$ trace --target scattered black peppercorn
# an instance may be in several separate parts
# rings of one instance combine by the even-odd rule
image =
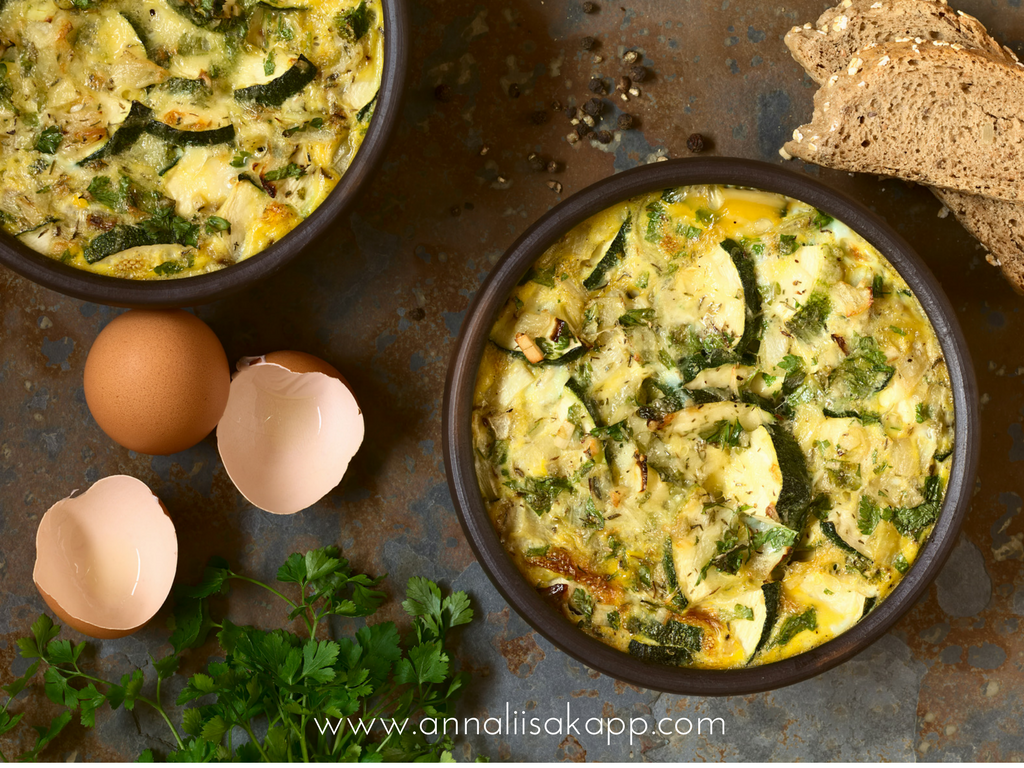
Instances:
[[[702,135],[698,133],[694,133],[687,139],[687,147],[691,153],[701,153],[704,149],[704,139]]]
[[[603,144],[607,144],[612,142],[614,137],[610,131],[606,130],[602,130],[596,133],[596,137],[599,142]]]
[[[566,108],[565,113],[566,118],[570,120],[576,119],[578,112],[576,107],[572,106]]]
[[[637,65],[630,68],[630,75],[634,83],[643,82],[646,78],[648,73],[645,67]]]
[[[623,113],[619,115],[617,122],[618,128],[622,130],[628,130],[632,128],[634,124],[634,118],[631,114]]]
[[[518,84],[514,83],[509,86],[508,91],[508,95],[512,98],[518,98],[520,95],[520,88]]]
[[[597,41],[592,36],[586,36],[581,39],[580,43],[581,49],[588,51],[592,50],[595,46]]]
[[[530,122],[536,125],[542,125],[546,123],[548,119],[548,112],[541,110],[530,113]]]
[[[602,95],[605,93],[605,83],[599,78],[595,77],[590,80],[588,85],[588,89],[595,94]]]
[[[449,103],[452,99],[453,93],[451,88],[445,84],[439,84],[434,90],[434,96],[436,100],[442,103]]]
[[[597,10],[597,5],[593,2],[588,1],[583,3],[582,8],[583,12],[588,14],[593,13]]]
[[[592,130],[589,126],[582,122],[577,125],[574,128],[576,135],[581,139],[588,135]]]
[[[545,160],[536,153],[531,153],[527,158],[528,161],[532,170],[540,172],[545,170],[546,166]]]
[[[595,117],[600,116],[604,110],[604,104],[599,98],[592,98],[584,104],[583,109],[586,114]]]
[[[554,160],[553,160],[548,163],[546,168],[547,172],[552,174],[560,172],[562,168],[561,164]]]
[[[425,318],[426,314],[425,310],[421,307],[416,307],[409,312],[409,316],[412,320],[417,321],[421,321]]]

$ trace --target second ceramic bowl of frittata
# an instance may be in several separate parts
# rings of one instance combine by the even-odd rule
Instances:
[[[884,634],[925,591],[949,555],[967,510],[979,447],[977,391],[968,351],[951,306],[924,262],[885,222],[840,192],[799,174],[750,160],[711,158],[662,162],[618,174],[568,198],[527,230],[496,265],[467,313],[449,368],[443,426],[449,483],[467,539],[499,592],[540,634],[587,666],[635,685],[685,695],[741,695],[796,683],[847,660]]]
[[[221,2],[198,4],[157,0],[60,9],[41,22],[32,18],[31,3],[16,0],[2,4],[0,18],[8,39],[7,64],[0,62],[0,116],[3,169],[0,184],[0,263],[41,285],[84,300],[129,307],[189,306],[225,297],[271,275],[304,251],[349,208],[377,171],[398,118],[408,59],[408,25],[404,0],[316,0],[297,9],[266,2],[240,8]]]

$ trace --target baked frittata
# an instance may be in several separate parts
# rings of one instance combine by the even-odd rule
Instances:
[[[96,273],[134,279],[155,279],[200,274],[228,266],[260,252],[294,229],[321,204],[349,166],[362,141],[373,112],[384,66],[381,0],[0,0],[0,226],[29,246],[50,257]]]
[[[893,267],[865,240],[828,215],[794,199],[749,189],[698,186],[673,189],[622,202],[569,231],[532,266],[497,316],[479,371],[472,419],[480,489],[504,545],[524,576],[583,630],[641,659],[705,668],[730,668],[768,663],[811,649],[850,628],[890,593],[913,563],[939,512],[950,468],[954,432],[952,390],[938,339],[917,299]]]

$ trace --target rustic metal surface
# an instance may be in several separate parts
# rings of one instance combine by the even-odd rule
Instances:
[[[985,262],[982,251],[921,187],[804,168],[873,207],[913,243],[949,292],[971,345],[982,395],[985,440],[975,501],[957,549],[930,593],[882,640],[854,660],[814,680],[775,693],[708,701],[639,691],[588,671],[535,636],[487,583],[461,535],[448,493],[439,448],[439,414],[447,356],[470,298],[495,259],[527,224],[564,196],[601,177],[663,155],[685,156],[687,136],[699,130],[714,153],[778,161],[777,148],[809,116],[813,87],[789,57],[781,40],[790,25],[813,20],[826,4],[818,0],[766,5],[744,1],[597,0],[598,12],[584,15],[579,2],[416,1],[410,8],[415,34],[405,121],[375,184],[351,215],[283,275],[232,300],[196,309],[221,337],[231,358],[289,347],[321,355],[344,372],[363,401],[369,436],[343,484],[317,507],[287,519],[253,510],[234,490],[221,467],[213,439],[169,459],[135,455],[111,443],[95,426],[84,403],[81,372],[91,341],[118,310],[80,303],[0,272],[0,683],[22,669],[12,645],[44,607],[31,582],[36,525],[48,505],[103,476],[123,472],[142,478],[165,500],[180,534],[179,578],[195,581],[208,555],[219,554],[267,578],[290,551],[337,542],[360,569],[388,574],[392,595],[413,575],[428,575],[472,593],[480,620],[461,637],[460,658],[475,676],[462,713],[483,718],[510,710],[557,717],[571,702],[573,717],[722,717],[726,734],[611,739],[586,735],[481,737],[459,742],[459,758],[481,753],[496,759],[736,759],[1019,760],[1024,758],[1024,640],[1018,628],[1024,612],[1024,427],[1024,303]],[[635,47],[650,73],[628,103],[612,97],[638,124],[606,145],[566,142],[570,123],[551,104],[583,104],[592,74],[611,81],[626,71],[619,54]],[[51,759],[130,759],[167,738],[155,717],[104,713],[94,733],[72,726],[45,755]],[[167,649],[167,612],[133,638],[96,643],[94,662],[111,676]],[[960,5],[1021,53],[1024,23],[1020,0],[963,0]],[[241,589],[230,600],[238,621],[278,622],[278,612]],[[34,722],[44,721],[50,708],[39,691],[15,708]],[[526,157],[533,151],[562,165],[553,173],[534,171]],[[584,35],[598,41],[590,52],[580,47]],[[618,112],[608,112],[600,127],[613,125]]]

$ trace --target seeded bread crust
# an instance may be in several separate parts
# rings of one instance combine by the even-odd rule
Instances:
[[[794,140],[785,144],[786,153],[813,163],[844,170],[874,173],[1013,202],[1024,202],[1024,165],[1019,161],[1024,147],[1024,65],[1010,65],[985,53],[942,42],[916,44],[908,41],[867,48],[852,60],[847,69],[833,75],[816,95],[813,121],[794,132]]]
[[[991,38],[982,24],[973,17],[954,10],[940,0],[845,0],[837,6],[824,12],[813,27],[809,22],[802,27],[795,27],[786,35],[785,42],[794,58],[819,85],[825,83],[833,73],[844,69],[856,53],[871,45],[900,40],[943,41],[985,51],[994,57],[1016,62],[1016,56]]]

